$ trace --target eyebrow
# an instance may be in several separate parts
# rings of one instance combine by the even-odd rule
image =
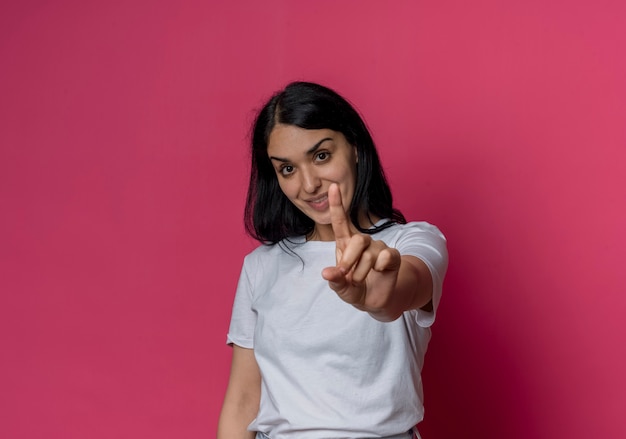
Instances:
[[[307,155],[310,155],[314,153],[319,149],[323,142],[330,140],[332,141],[333,139],[329,137],[322,139],[314,145],[309,149],[306,152]],[[269,156],[270,160],[274,160],[282,162],[290,162],[290,160],[283,158],[273,156]]]

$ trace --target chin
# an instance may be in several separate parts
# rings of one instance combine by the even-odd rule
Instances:
[[[317,213],[319,214],[306,215],[317,224],[322,225],[331,225],[332,223],[331,219],[329,214],[321,214]]]

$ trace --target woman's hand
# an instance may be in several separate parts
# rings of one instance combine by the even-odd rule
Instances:
[[[336,184],[332,184],[328,191],[329,206],[332,226],[336,242],[336,267],[326,267],[322,272],[322,277],[329,282],[329,286],[336,292],[341,299],[361,310],[369,312],[374,315],[382,311],[390,305],[395,289],[402,261],[401,255],[396,249],[388,247],[384,242],[372,239],[370,235],[355,233],[349,217],[345,211],[342,202],[340,192]]]

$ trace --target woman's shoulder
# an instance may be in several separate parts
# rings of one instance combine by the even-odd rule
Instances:
[[[269,244],[261,243],[249,253],[247,254],[245,258],[248,259],[262,258],[268,255],[273,255],[277,254],[277,252],[281,251],[280,247],[280,243],[273,244]]]
[[[286,238],[276,243],[261,243],[246,256],[246,259],[261,259],[269,257],[275,258],[291,252],[295,249],[300,247],[307,242],[304,236],[297,236],[299,237]]]
[[[246,255],[243,260],[243,271],[247,272],[250,276],[254,273],[262,272],[268,263],[267,261],[274,260],[280,256],[276,252],[280,250],[277,245],[260,244]]]
[[[431,234],[444,239],[446,238],[438,227],[426,221],[411,221],[413,222],[401,223],[396,223],[382,230],[374,235],[385,236],[390,236],[412,234]]]
[[[439,236],[445,239],[444,235],[438,227],[428,222],[424,221],[416,221],[410,222],[402,225],[405,231],[409,231],[422,232],[427,233],[431,233]]]

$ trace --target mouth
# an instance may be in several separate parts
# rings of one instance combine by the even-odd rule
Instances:
[[[313,208],[316,210],[325,210],[328,206],[328,196],[327,194],[323,194],[323,195],[305,200],[307,204],[308,204]]]

